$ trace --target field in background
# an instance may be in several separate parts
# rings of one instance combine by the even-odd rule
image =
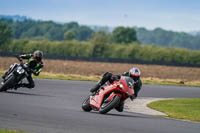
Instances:
[[[124,72],[129,70],[132,67],[137,67],[141,69],[142,75],[143,78],[151,80],[152,79],[169,79],[176,80],[182,83],[184,82],[184,83],[189,81],[190,82],[200,81],[200,68],[188,67],[178,67],[170,66],[150,65],[129,64],[122,63],[124,64],[118,63],[111,63],[95,62],[75,61],[52,60],[51,60],[44,60],[44,66],[45,66],[43,70],[44,72],[60,74],[70,74],[88,76],[100,76],[104,73],[109,71],[115,74],[120,74]],[[15,62],[18,62],[17,59],[9,57],[0,57],[0,70],[4,70],[3,71],[7,70],[10,65]]]

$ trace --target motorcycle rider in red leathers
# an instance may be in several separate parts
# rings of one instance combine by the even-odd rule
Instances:
[[[140,70],[137,68],[132,68],[128,71],[130,72],[125,72],[121,75],[113,75],[112,73],[108,72],[105,73],[102,78],[102,79],[89,91],[93,93],[98,91],[102,85],[104,85],[108,80],[109,82],[110,83],[114,83],[112,82],[118,80],[122,77],[120,76],[127,76],[131,77],[134,81],[134,98],[136,98],[142,86],[142,82],[140,78],[141,74]],[[120,106],[115,107],[116,110],[120,112],[122,112],[124,107],[124,102],[119,105]]]

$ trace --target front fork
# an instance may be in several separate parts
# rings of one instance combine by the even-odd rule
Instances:
[[[7,72],[5,72],[5,73],[2,77],[4,76],[5,78],[3,79],[8,79],[11,75],[12,71],[19,65],[16,63],[15,63],[11,65],[10,66]]]

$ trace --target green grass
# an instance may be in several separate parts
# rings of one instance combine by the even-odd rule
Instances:
[[[26,132],[13,130],[0,129],[0,133],[24,133]]]
[[[72,80],[87,81],[98,81],[100,78],[100,76],[85,76],[81,75],[67,74],[55,74],[51,73],[41,72],[42,73],[38,76],[34,76],[33,74],[33,78],[40,79],[50,79],[65,80]],[[0,71],[0,76],[4,74],[4,72],[2,71]]]
[[[4,74],[4,72],[2,71],[0,71],[0,76]]]
[[[177,98],[179,99],[166,100],[162,100],[153,102],[148,104],[147,106],[151,108],[167,114],[168,114],[168,117],[178,119],[193,121],[200,122],[200,98]]]
[[[79,75],[69,74],[56,74],[44,72],[40,72],[42,73],[38,76],[33,76],[33,78],[44,79],[49,79],[66,80],[71,80],[88,81],[95,81],[95,82],[99,80],[100,80],[101,76],[94,76],[96,75],[90,76]],[[199,87],[200,85],[200,81],[196,82],[187,82],[183,84],[182,82],[181,84],[179,80],[170,80],[158,79],[142,78],[142,82],[145,84],[153,84],[168,85],[185,86],[195,86]],[[5,72],[1,71],[0,71],[0,76]]]
[[[189,86],[196,87],[200,87],[200,81],[186,82],[182,83],[184,82],[180,82],[180,80],[170,79],[172,80],[166,79],[157,79],[143,78],[142,80],[144,84],[153,84],[166,85],[181,86]]]
[[[72,80],[87,81],[97,81],[101,78],[98,76],[86,76],[80,75],[68,74],[64,75],[66,74],[58,74],[46,73],[42,73],[38,76],[33,76],[33,78],[44,79],[50,79],[65,80]]]

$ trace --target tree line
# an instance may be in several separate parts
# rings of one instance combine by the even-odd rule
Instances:
[[[27,53],[32,52],[38,49],[42,50],[43,51],[45,55],[49,55],[67,57],[89,57],[110,58],[127,59],[144,61],[154,63],[159,63],[159,62],[168,64],[183,65],[200,66],[200,51],[184,49],[185,48],[170,48],[162,47],[154,45],[140,45],[139,43],[135,42],[126,45],[116,44],[110,44],[102,42],[98,42],[98,40],[88,41],[87,42],[74,40],[72,41],[52,41],[44,40],[40,41],[24,40],[13,40],[7,47],[1,48],[1,52],[6,51],[12,53]]]
[[[70,40],[87,41],[90,40],[95,33],[95,31],[90,28],[90,27],[82,25],[80,25],[76,22],[71,22],[63,24],[59,24],[52,21],[37,21],[26,19],[28,20],[20,21],[14,21],[11,19],[0,19],[0,22],[8,25],[12,30],[12,37],[15,39],[20,39],[41,40],[48,40],[53,41],[53,40],[57,41]],[[109,38],[110,41],[114,42],[125,43],[129,43],[133,41],[137,41],[136,36],[136,32],[134,28],[124,27],[117,27],[112,33],[112,34],[101,31],[99,32],[104,32],[107,37],[105,38]]]
[[[71,22],[62,24],[53,22],[54,21],[35,21],[30,19],[26,19],[23,21],[15,21],[11,19],[0,19],[0,21],[5,23],[9,25],[10,28],[11,26],[12,32],[12,37],[15,39],[22,39],[41,40],[60,41],[67,40],[90,41],[93,36],[96,32],[104,32],[105,36],[109,42],[110,43],[121,43],[126,44],[131,42],[136,41],[140,42],[141,44],[148,45],[154,44],[159,46],[172,47],[176,47],[192,49],[193,50],[200,49],[200,36],[198,35],[195,36],[184,32],[181,32],[167,31],[163,29],[159,28],[157,28],[153,30],[148,30],[144,28],[132,27],[116,27],[111,33],[107,30],[103,29],[102,30],[98,29],[98,31],[95,30],[88,26],[82,25],[80,25],[76,22]]]
[[[147,45],[151,44],[155,44],[160,46],[171,47],[177,47],[186,48],[194,50],[199,49],[200,51],[200,36],[197,34],[196,36],[183,32],[166,31],[166,30],[159,28],[157,28],[153,30],[148,30],[144,28],[136,28],[138,40],[143,44],[147,44]]]
[[[64,35],[72,38],[77,36],[80,40],[76,39],[54,40],[47,40],[49,39],[41,40],[33,40],[28,38],[22,39],[20,37],[17,39],[13,39],[13,34],[18,35],[22,35],[20,30],[13,31],[12,27],[8,23],[4,21],[0,21],[0,52],[25,53],[32,52],[37,49],[43,50],[45,54],[61,56],[95,57],[106,58],[113,58],[126,59],[146,61],[153,62],[162,62],[175,64],[182,65],[186,64],[190,65],[199,66],[200,64],[200,51],[196,50],[190,50],[183,48],[178,48],[162,47],[154,45],[141,45],[137,38],[135,28],[123,27],[118,27],[113,30],[112,34],[101,31],[97,32],[93,32],[88,39],[83,41],[81,38],[83,36],[79,30],[81,26],[74,22],[69,23],[64,25],[69,28],[64,34],[71,34],[68,32],[72,32],[73,34],[71,35]],[[77,33],[78,34],[73,35],[74,33],[71,31],[76,29],[71,27],[79,27]],[[90,29],[86,27],[82,29]],[[13,23],[11,20],[9,23]],[[63,26],[62,24],[57,26]],[[91,29],[87,31],[92,31]]]

